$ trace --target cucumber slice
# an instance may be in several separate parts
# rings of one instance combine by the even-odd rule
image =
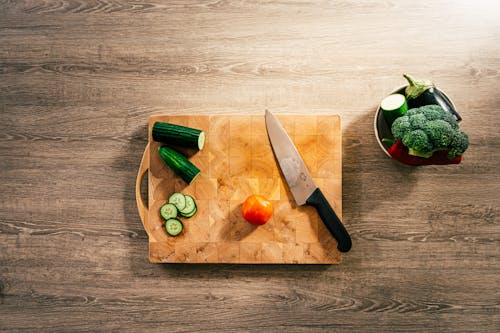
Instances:
[[[169,197],[168,202],[169,203],[175,205],[175,207],[179,210],[177,211],[182,211],[186,206],[186,198],[182,193],[176,192]]]
[[[184,147],[197,149],[202,151],[205,141],[205,133],[201,130],[178,125],[162,122],[155,122],[152,129],[152,136],[155,141]]]
[[[183,229],[183,225],[181,221],[175,218],[170,218],[172,219],[168,219],[165,223],[165,227],[166,231],[169,235],[174,237],[179,235],[182,231]]]
[[[161,157],[168,166],[179,176],[187,183],[189,184],[199,175],[200,171],[197,167],[188,160],[185,156],[178,152],[166,146],[163,146],[158,148],[159,153]]]
[[[193,197],[189,195],[184,195],[185,199],[185,205],[184,209],[183,209],[178,212],[182,215],[183,214],[190,214],[194,210],[196,209],[196,205]]]
[[[160,209],[160,214],[163,218],[163,219],[167,220],[171,218],[176,218],[178,213],[178,209],[177,208],[174,204],[170,203],[165,203]]]
[[[188,213],[184,213],[180,212],[180,215],[183,217],[188,218],[194,216],[196,214],[197,210],[196,205],[195,207],[192,211]]]
[[[403,115],[408,111],[408,107],[406,99],[404,95],[400,94],[392,94],[383,99],[380,106],[383,112],[385,118],[390,127],[395,119]]]

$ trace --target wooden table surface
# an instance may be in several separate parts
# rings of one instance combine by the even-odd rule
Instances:
[[[229,1],[148,1],[102,0],[22,1],[0,0],[0,331],[53,332],[88,331],[153,332],[493,332],[500,330],[500,129],[500,6],[494,1]],[[262,114],[265,108],[278,113],[339,113],[343,121],[343,218],[353,238],[353,248],[339,265],[163,265],[148,263],[148,241],[138,216],[134,194],[135,177],[147,139],[147,119],[152,114],[221,113]],[[403,82],[402,72],[431,79],[454,100],[472,143],[459,166],[409,168],[398,165],[381,153],[373,134],[373,116],[380,99]]]

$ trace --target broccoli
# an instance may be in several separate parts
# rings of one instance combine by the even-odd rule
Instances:
[[[437,105],[426,105],[421,107],[408,110],[406,114],[396,119],[393,123],[391,129],[395,139],[403,143],[409,149],[408,153],[412,155],[428,158],[436,151],[447,151],[449,160],[459,156],[468,148],[468,137],[459,127],[452,115]]]

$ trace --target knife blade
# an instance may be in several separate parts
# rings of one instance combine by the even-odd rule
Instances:
[[[338,242],[337,248],[342,252],[346,252],[350,250],[352,243],[350,236],[339,218],[320,189],[316,185],[309,171],[296,147],[279,121],[272,113],[267,110],[265,112],[265,120],[268,137],[275,157],[284,177],[297,205],[309,205],[315,207],[322,221],[330,232]]]

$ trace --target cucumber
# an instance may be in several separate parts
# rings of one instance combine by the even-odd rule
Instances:
[[[197,149],[202,151],[205,141],[205,133],[201,130],[178,125],[162,122],[155,122],[152,129],[152,136],[155,141],[184,147]]]
[[[391,126],[395,119],[403,115],[408,111],[408,107],[406,99],[404,95],[400,94],[392,94],[383,99],[380,106],[383,112],[385,118],[389,126]]]
[[[175,205],[179,212],[185,209],[186,205],[186,197],[182,193],[176,192],[169,197],[168,202],[171,204]]]
[[[163,218],[163,219],[167,220],[171,218],[176,218],[178,213],[178,209],[177,208],[174,204],[170,203],[165,203],[160,209],[160,214]]]
[[[183,155],[173,149],[166,146],[162,146],[158,148],[158,150],[160,155],[164,162],[179,176],[187,183],[189,184],[197,177],[200,172],[200,170],[193,164]]]
[[[187,218],[191,217],[195,215],[197,211],[197,209],[195,206],[194,210],[188,213],[182,213],[181,211],[180,215],[185,218]]]
[[[193,216],[196,212],[197,211],[197,207],[193,197],[189,195],[184,195],[185,199],[185,208],[179,211],[179,214],[184,217],[189,217]]]
[[[168,219],[165,223],[165,227],[166,231],[169,235],[174,237],[179,235],[182,231],[183,229],[183,225],[181,221],[175,218],[170,218],[172,219]]]

